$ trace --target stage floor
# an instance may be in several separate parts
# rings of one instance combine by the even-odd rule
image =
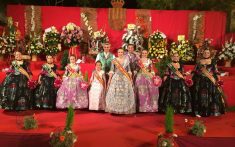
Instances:
[[[75,146],[84,147],[93,147],[100,146],[104,147],[108,146],[117,147],[129,147],[156,146],[156,141],[158,133],[164,132],[164,115],[155,113],[140,113],[133,115],[112,115],[107,113],[97,112],[92,112],[84,110],[76,110],[73,128],[75,132],[78,136],[78,141]],[[0,119],[1,117],[0,126],[0,136],[5,136],[7,136],[3,134],[22,134],[20,133],[27,134],[39,134],[48,135],[48,140],[50,132],[56,130],[56,128],[63,128],[65,124],[66,111],[48,111],[44,110],[16,112],[12,112],[0,110]],[[219,117],[211,117],[201,118],[204,122],[207,128],[207,133],[206,131],[205,137],[235,137],[235,112],[228,112],[224,115]],[[181,136],[187,136],[184,120],[186,118],[196,118],[185,115],[176,114],[174,117],[174,127],[175,133]],[[23,116],[32,114],[35,113],[39,123],[38,129],[32,130],[22,130],[22,124]],[[1,144],[1,137],[0,138],[0,146]]]

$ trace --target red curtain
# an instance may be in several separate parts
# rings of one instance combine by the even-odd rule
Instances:
[[[170,40],[177,40],[177,35],[185,35],[188,39],[188,26],[189,14],[195,11],[177,11],[171,10],[173,11],[161,10],[151,10],[152,32],[158,30],[164,32]],[[81,21],[80,14],[80,7],[60,7],[46,6],[42,6],[42,29],[55,25],[59,30],[65,25],[69,22],[73,22],[79,26]],[[206,11],[205,14],[205,38],[213,38],[213,45],[220,46],[225,34],[226,19],[226,15],[224,12],[210,11]],[[118,31],[114,30],[109,26],[108,17],[108,9],[104,8],[98,8],[97,11],[97,23],[98,29],[102,29],[106,31],[110,39],[112,46],[113,51],[118,48],[122,45],[122,40],[121,40],[124,30]],[[12,16],[15,21],[19,22],[19,28],[24,36],[24,25],[25,21],[24,16],[24,10],[25,6],[21,5],[9,5],[7,8],[7,16]],[[126,24],[131,23],[136,23],[136,18],[135,9],[126,9]]]

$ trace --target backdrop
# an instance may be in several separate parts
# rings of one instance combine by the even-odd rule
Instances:
[[[124,27],[130,23],[139,24],[145,28],[145,32],[150,33],[157,30],[161,31],[167,35],[168,39],[173,40],[177,40],[177,35],[185,35],[187,40],[190,36],[189,35],[192,28],[196,26],[191,21],[193,18],[190,16],[197,13],[203,14],[203,20],[201,21],[201,31],[203,39],[206,38],[213,38],[213,45],[220,46],[225,34],[226,14],[222,12],[212,11],[205,12],[191,11],[185,11],[149,10],[127,9],[123,9],[115,12],[112,8],[102,8],[89,10],[92,8],[66,7],[42,6],[41,5],[39,14],[35,14],[36,16],[40,15],[40,24],[35,24],[40,26],[43,30],[53,25],[59,30],[70,21],[80,26],[86,30],[84,23],[80,15],[81,12],[85,12],[90,14],[89,18],[95,31],[99,29],[102,29],[106,31],[110,39],[112,45],[112,49],[120,47],[122,43],[122,36],[124,32]],[[26,7],[30,6],[18,5],[8,5],[7,10],[7,16],[12,16],[14,20],[19,23],[19,28],[23,36],[25,34],[26,12]],[[124,25],[123,29],[120,29],[122,26],[120,25]],[[119,30],[113,28],[119,27]],[[198,27],[200,24],[199,24],[195,27]]]

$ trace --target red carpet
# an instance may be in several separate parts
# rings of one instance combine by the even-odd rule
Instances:
[[[160,114],[152,113],[144,113],[133,115],[114,116],[106,113],[100,113],[85,111],[77,110],[76,112],[73,129],[78,136],[78,141],[75,146],[84,147],[104,147],[108,146],[117,147],[129,147],[156,146],[156,140],[159,133],[164,131],[164,115]],[[6,141],[10,141],[12,143],[10,139],[15,138],[18,135],[26,140],[26,135],[17,133],[25,133],[35,138],[45,138],[40,141],[45,142],[49,137],[50,132],[55,130],[56,128],[61,127],[63,128],[65,123],[66,111],[27,111],[18,113],[16,112],[6,112],[0,109],[0,119],[1,117],[0,126],[0,146],[2,147]],[[207,128],[207,133],[206,131],[205,137],[235,137],[235,112],[230,112],[223,116],[217,117],[212,117],[202,118]],[[31,130],[27,131],[22,129],[22,123],[23,115],[27,115],[36,113],[39,123],[39,128],[35,130]],[[175,133],[181,136],[188,136],[184,124],[184,118],[192,118],[187,116],[178,114],[174,116],[175,124]],[[48,134],[48,138],[44,137]],[[18,141],[21,142],[22,138]],[[40,132],[41,136],[38,134]],[[6,132],[8,135],[7,137]]]

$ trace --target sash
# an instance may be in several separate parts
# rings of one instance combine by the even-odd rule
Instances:
[[[80,75],[76,72],[78,71],[74,70],[71,66],[70,68],[70,65],[68,65],[67,68],[69,72],[70,73],[72,73],[68,76],[70,76],[74,75],[79,77]]]
[[[103,78],[102,80],[102,76],[101,78],[98,73],[97,73],[95,70],[94,75],[100,83],[100,85],[101,83],[104,88],[105,86],[105,84]]]
[[[148,72],[143,63],[140,59],[138,63],[139,63],[139,66],[143,72],[143,73],[151,78],[153,78],[153,75],[149,72]]]
[[[55,77],[53,78],[57,78],[57,76],[55,72],[50,68],[52,67],[48,67],[50,66],[46,64],[44,65],[45,67],[46,72],[47,71],[49,75]]]
[[[177,70],[179,69],[177,69],[170,63],[167,64],[170,69],[180,78],[184,79],[184,76],[180,73],[181,72]]]
[[[132,80],[128,73],[118,61],[119,60],[113,59],[112,63],[113,61],[113,65],[114,63],[115,65],[122,73],[131,83],[132,81]]]
[[[24,75],[29,79],[30,79],[30,77],[27,71],[21,67],[21,66],[16,63],[18,62],[13,62],[13,64],[12,64],[20,73]]]
[[[225,102],[225,96],[223,91],[220,86],[216,86],[216,79],[215,79],[205,67],[202,67],[201,70],[204,75],[215,85],[220,93],[221,93],[222,97],[222,100],[224,104]]]

